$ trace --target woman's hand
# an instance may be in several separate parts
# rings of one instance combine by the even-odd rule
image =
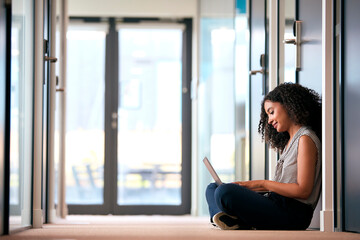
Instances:
[[[254,191],[265,191],[268,189],[265,189],[264,184],[266,180],[253,180],[249,181],[240,181],[234,182],[232,183],[237,184],[244,187]]]

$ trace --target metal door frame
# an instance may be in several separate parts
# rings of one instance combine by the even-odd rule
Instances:
[[[56,0],[44,0],[44,54],[43,77],[43,124],[42,128],[43,134],[42,166],[43,177],[42,180],[43,181],[42,188],[43,188],[42,205],[44,221],[46,223],[52,222],[55,218],[55,209],[54,200],[55,186],[54,182],[55,176],[54,155],[55,143],[55,133],[54,135],[55,127],[55,87],[56,83],[55,74],[55,62],[57,62],[57,58],[55,56],[55,51],[56,39],[55,35],[56,29]]]

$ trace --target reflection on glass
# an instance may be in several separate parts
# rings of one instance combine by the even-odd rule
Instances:
[[[283,39],[294,39],[295,37],[293,31],[293,26],[295,18],[295,0],[282,0],[280,6],[280,11],[284,11],[282,15],[284,18],[281,24],[283,25],[284,37]],[[295,54],[296,50],[295,45],[291,44],[284,44],[283,52],[283,60],[284,58],[283,67],[284,71],[283,74],[284,78],[283,82],[291,82],[295,83],[296,72],[295,62],[296,56]],[[282,40],[280,44],[283,44]]]
[[[66,123],[65,152],[66,163],[66,202],[70,204],[103,204],[103,192],[104,182],[103,177],[104,155],[104,113],[105,65],[105,40],[106,32],[99,30],[87,30],[80,27],[70,27],[67,36],[67,62]]]
[[[181,140],[182,130],[181,107],[181,66],[182,30],[178,29],[119,29],[119,60],[120,64],[119,89],[120,96],[118,114],[118,205],[181,205],[181,164],[182,154]]]
[[[11,69],[11,111],[10,162],[10,230],[14,230],[20,227],[29,226],[31,223],[31,190],[32,136],[33,100],[33,27],[33,1],[21,0],[12,0],[12,8]]]

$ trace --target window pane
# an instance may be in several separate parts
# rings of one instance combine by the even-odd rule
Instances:
[[[288,39],[293,39],[295,38],[293,30],[293,26],[295,17],[295,4],[296,6],[295,0],[282,0],[280,3],[280,9],[283,13],[280,15],[284,17],[280,21],[280,28],[283,32],[283,39],[279,39],[280,46],[279,50],[280,60],[280,68],[279,66],[280,71],[279,75],[280,79],[280,82],[290,82],[295,83],[296,72],[295,63],[296,56],[295,51],[296,53],[296,48],[294,44],[283,44],[283,40]]]
[[[119,52],[120,65],[119,88],[120,97],[119,101],[118,118],[118,205],[181,205],[181,163],[182,155],[181,138],[182,130],[181,107],[181,66],[182,30],[178,29],[119,29]]]
[[[198,149],[197,155],[199,163],[207,155],[213,166],[220,176],[221,180],[225,182],[230,182],[235,180],[235,118],[235,110],[239,110],[235,102],[235,66],[234,64],[236,55],[235,40],[236,35],[235,28],[235,3],[230,1],[216,0],[210,2],[205,0],[201,0],[200,5],[199,34],[200,32],[199,66],[198,107],[197,145]],[[214,180],[204,166],[200,165],[199,170],[197,198],[200,215],[208,214],[208,208],[204,193],[208,184]],[[242,68],[243,66],[236,65],[236,68]]]
[[[104,184],[103,177],[104,155],[104,96],[105,72],[104,68],[105,64],[105,40],[106,32],[101,30],[91,30],[79,27],[70,27],[67,36],[67,75],[66,98],[66,141],[65,146],[66,152],[65,156],[66,160],[66,201],[70,204],[103,204],[103,190]]]
[[[11,107],[10,166],[10,231],[20,227],[25,226],[29,226],[31,222],[31,185],[32,153],[33,143],[32,139],[33,99],[33,8],[33,1],[19,0],[14,0],[12,3],[12,8],[11,69]]]

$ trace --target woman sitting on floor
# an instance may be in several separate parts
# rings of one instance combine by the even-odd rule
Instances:
[[[302,230],[308,228],[320,195],[321,186],[321,99],[316,92],[297,84],[285,83],[280,85],[266,95],[262,103],[261,116],[258,130],[267,144],[281,154],[276,166],[274,181],[264,180],[241,181],[219,185],[212,183],[207,187],[206,194],[212,223],[225,230],[237,229]],[[264,190],[269,193],[261,194]]]

